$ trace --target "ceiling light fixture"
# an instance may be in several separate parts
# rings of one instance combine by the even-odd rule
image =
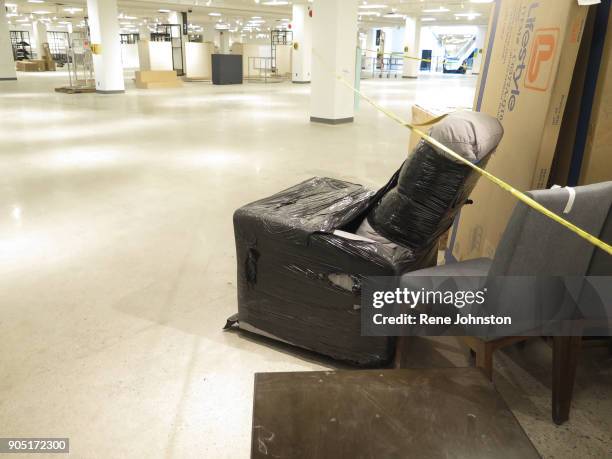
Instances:
[[[451,11],[447,8],[443,7],[438,7],[440,8],[432,9],[423,9],[422,11],[425,13],[439,13]]]

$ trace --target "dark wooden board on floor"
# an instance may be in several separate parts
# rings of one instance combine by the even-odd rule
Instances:
[[[259,373],[255,375],[255,385],[252,442],[252,458],[388,458],[536,458],[540,456],[490,381],[477,368],[450,368],[445,369],[368,370],[282,373]]]

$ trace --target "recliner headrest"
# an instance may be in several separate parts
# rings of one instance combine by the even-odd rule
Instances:
[[[477,163],[494,151],[501,140],[504,132],[502,125],[496,118],[481,112],[465,111],[459,111],[449,115],[431,128],[429,135],[473,163]],[[448,156],[443,150],[435,149],[441,154]]]

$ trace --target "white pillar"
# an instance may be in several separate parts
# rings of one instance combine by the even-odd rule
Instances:
[[[416,58],[420,58],[419,40],[420,32],[420,24],[415,18],[407,17],[405,22],[404,53],[408,56]],[[420,60],[412,59],[405,57],[403,61],[403,78],[417,78],[420,67]]]
[[[121,59],[121,50],[119,32],[117,0],[87,0],[90,31],[93,56],[96,86],[96,93],[120,93],[125,91],[123,69]]]
[[[0,0],[0,77],[0,81],[16,80],[16,71],[12,48],[9,31],[8,20],[5,14],[5,0]]]
[[[39,20],[35,20],[32,24],[34,44],[36,51],[37,59],[43,59],[44,55],[43,44],[48,43],[47,32],[47,28],[45,23]]]
[[[221,30],[223,31],[219,31],[219,53],[222,54],[229,54],[230,45],[229,44],[230,33],[229,31],[225,31]]]
[[[150,41],[150,32],[148,23],[143,22],[138,28],[139,37],[139,41]]]
[[[292,21],[293,39],[292,62],[292,79],[293,83],[309,83],[311,80],[312,46],[312,19],[309,14],[311,8],[307,5],[293,4],[293,11]]]
[[[312,60],[311,121],[332,124],[338,124],[353,121],[354,113],[354,92],[338,80],[336,76],[341,76],[345,81],[352,85],[355,78],[355,57],[357,38],[357,0],[315,0],[313,11],[313,55]]]

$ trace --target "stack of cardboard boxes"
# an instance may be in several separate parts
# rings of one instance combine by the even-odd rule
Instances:
[[[35,59],[16,61],[16,70],[26,72],[35,72],[54,71],[56,70],[56,66],[51,53],[48,43],[43,43],[43,50],[39,53],[43,59]]]
[[[46,71],[46,66],[44,60],[22,60],[16,62],[16,70],[24,72],[41,72]]]

